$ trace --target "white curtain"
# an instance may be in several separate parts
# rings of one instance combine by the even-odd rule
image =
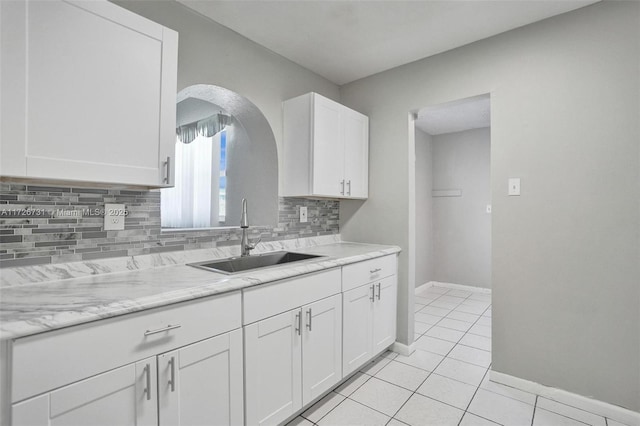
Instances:
[[[183,143],[178,140],[176,144],[175,167],[175,184],[174,188],[163,189],[161,196],[161,227],[176,228],[217,227],[218,205],[220,134],[218,133],[212,137],[208,137],[198,134],[192,142],[188,144]]]

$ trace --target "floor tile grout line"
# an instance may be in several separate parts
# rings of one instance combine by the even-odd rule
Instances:
[[[557,415],[563,417],[567,418],[586,425],[591,425],[591,424],[565,414],[560,413],[544,407],[539,407],[541,410],[549,412]],[[595,416],[597,417],[601,417],[605,420],[605,424],[607,424],[607,418],[604,416],[579,409],[580,408],[570,406],[557,401],[553,401],[563,405],[568,406]],[[538,409],[537,405],[538,397],[542,397],[544,400],[544,397],[540,395],[536,395],[536,410]]]
[[[325,417],[334,410],[346,400],[348,399],[373,410],[386,416],[390,418],[388,422],[395,418],[394,417],[415,392],[408,389],[375,376],[375,374],[370,374],[360,370],[357,370],[364,375],[368,376],[370,377],[347,396],[340,394],[340,395],[346,397],[333,408],[323,415],[318,421],[322,420]],[[353,394],[365,384],[371,380],[371,378],[375,378],[379,380],[390,384],[398,387],[405,390],[412,392],[412,393],[409,397],[395,413],[391,416],[352,398],[350,398]],[[392,362],[396,358],[394,358],[389,360],[389,361],[386,365],[376,372],[376,374],[383,369]],[[430,371],[427,377],[432,373]],[[385,357],[382,355],[378,355],[381,357]],[[423,380],[420,385],[424,382]],[[305,418],[306,419],[310,421],[309,419]]]
[[[442,320],[446,318],[447,315],[454,311],[455,311],[455,307],[454,309],[450,310],[450,312],[446,315],[441,317],[436,323],[432,325],[432,327],[438,325]],[[471,322],[471,326],[469,329],[473,327],[473,326],[477,324],[477,320],[478,322],[482,316],[482,314],[480,314],[476,320],[472,323]],[[487,311],[485,310],[488,309],[492,306],[490,304],[489,307],[484,310],[483,313]],[[460,331],[462,330],[458,330],[456,331]],[[446,327],[445,327],[443,328],[448,328]]]
[[[318,424],[319,424],[320,421],[344,402],[347,398],[348,397],[344,397],[344,399],[337,404],[331,409],[317,420],[317,422],[313,422],[311,423]],[[308,418],[305,417],[301,414],[302,417],[311,422]],[[309,408],[313,407],[313,405],[310,407]],[[333,390],[330,392],[334,392]],[[342,396],[345,396],[343,395],[339,394]],[[330,394],[329,392],[328,396]]]
[[[444,357],[442,361],[441,361],[436,368],[444,361],[444,359],[449,358],[450,353],[457,345],[461,345],[467,347],[480,350],[491,353],[491,351],[487,351],[484,349],[478,348],[463,344],[458,341],[450,351]],[[492,393],[498,395],[511,399],[515,401],[524,402],[514,398],[494,392],[488,389],[482,388],[482,389]],[[478,317],[478,319],[472,324],[475,325],[492,306],[491,303]],[[476,390],[481,388],[482,381],[484,381],[484,378],[488,373],[491,367],[491,363],[485,372],[485,375],[483,375],[483,378]],[[477,365],[461,360],[456,359],[451,357],[451,359],[458,361],[467,363],[468,364],[477,366]],[[441,374],[436,373],[434,368],[434,370],[432,373],[439,375]],[[458,380],[450,378],[447,376],[443,376],[456,381]],[[472,333],[464,332],[466,334],[474,334]],[[447,341],[443,339],[439,339],[439,340]],[[481,337],[487,337],[485,336],[478,336]],[[536,396],[536,402],[537,400],[537,394]],[[484,368],[486,367],[478,366]],[[464,336],[460,340],[465,337]],[[473,400],[473,396],[472,398],[471,400]],[[475,398],[475,392],[474,395]],[[465,382],[460,382],[463,383]],[[534,409],[535,411],[535,406]]]
[[[480,387],[485,378],[488,373],[490,367],[488,367],[480,382],[476,388],[465,409],[464,408],[464,413],[459,422],[458,421],[458,426],[459,426],[467,412]]]
[[[548,398],[541,395],[538,395],[542,398],[547,400],[552,401],[558,404],[573,408],[573,409],[587,413],[593,415],[597,417],[603,417],[606,421],[607,417],[606,416],[587,410],[565,403]],[[541,409],[548,411],[554,412],[555,414],[564,415],[556,412],[546,408],[541,407]],[[567,417],[569,416],[564,416]]]
[[[378,413],[382,414],[385,416],[390,418],[390,420],[394,418],[395,414],[397,414],[398,411],[396,411],[394,415],[390,415],[370,406],[366,404],[349,397],[348,397],[344,400],[348,399],[363,406],[375,411]],[[401,406],[404,406],[404,402],[403,405]]]
[[[385,424],[385,426],[388,426],[391,422],[395,420],[397,422],[403,425],[410,426],[412,426],[406,423],[401,421],[394,417],[391,417]]]
[[[317,420],[319,421],[318,422],[328,415],[331,412],[340,405],[351,395],[359,389],[366,383],[369,381],[372,376],[359,370],[357,371],[362,374],[370,377],[368,378],[347,396],[348,395],[343,395],[336,392],[334,390],[338,388],[337,387],[332,390],[330,390],[332,391],[326,395],[328,395],[332,392],[333,392],[344,397],[345,398],[341,401],[334,407]],[[304,412],[303,413],[299,415],[311,422],[312,421],[303,416]],[[358,375],[357,374],[357,373],[353,375],[354,376]],[[310,407],[309,408],[313,407],[313,405]],[[347,380],[351,380],[351,377],[350,379]],[[313,424],[317,424],[317,421],[316,423]],[[338,386],[339,387],[342,385]]]
[[[417,393],[417,389],[419,389],[424,383],[435,371],[445,359],[449,357],[449,355],[454,348],[459,344],[459,339],[458,342],[448,342],[450,343],[454,343],[454,346],[448,351],[446,355],[436,354],[444,357],[438,363],[435,367],[433,371],[424,370],[418,367],[413,366],[414,368],[418,368],[429,373],[427,376],[414,391],[408,389],[375,376],[379,372],[392,362],[397,357],[388,360],[390,361],[383,367],[374,374],[369,374],[359,370],[362,374],[370,377],[366,380],[347,396],[340,394],[334,390],[330,391],[344,397],[345,398],[341,401],[334,407],[317,420],[319,422],[330,413],[333,411],[345,401],[348,399],[363,406],[371,409],[386,416],[388,416],[388,414],[382,412],[374,408],[360,402],[354,399],[350,398],[352,395],[366,383],[370,381],[370,379],[374,377],[379,380],[409,391],[413,393],[407,399],[393,415],[394,416],[389,416],[390,418],[387,423],[394,419],[395,419],[403,423],[402,421],[395,418],[395,417],[408,401]],[[460,410],[459,408],[454,406],[430,397],[425,395],[419,394],[418,395],[428,398],[432,399],[436,401]],[[300,418],[301,417],[315,425],[319,423],[313,422],[312,421],[300,414]],[[463,303],[461,301],[455,308],[449,309],[449,313],[447,315],[455,310],[459,306]],[[467,364],[476,366],[475,364],[467,363],[461,360],[457,360],[454,358],[450,358],[457,361],[464,362]],[[482,315],[481,314],[471,326],[475,325]],[[449,292],[444,293],[434,300],[434,301],[447,294]],[[430,326],[425,333],[430,329],[434,327],[437,323]],[[438,322],[438,323],[447,316],[445,314]],[[468,299],[472,295],[468,295],[463,301]],[[461,338],[462,339],[467,333],[466,331]],[[405,365],[411,366],[412,365],[402,363]],[[461,421],[464,416],[465,411],[462,416]],[[425,334],[422,332],[421,337]],[[443,339],[439,339],[439,340],[447,341]],[[424,305],[429,307],[430,305]],[[486,312],[486,308],[483,312]],[[454,331],[460,331],[459,329]],[[485,374],[487,374],[488,368]],[[445,307],[441,309],[446,309]],[[452,380],[456,380],[451,378],[450,378]],[[464,383],[463,381],[459,383]],[[445,377],[449,378],[446,376],[442,376]],[[476,391],[479,387],[479,384]],[[380,355],[381,357],[384,355]],[[438,375],[440,374],[435,373]],[[485,336],[480,336],[483,337]],[[474,348],[477,349],[479,348]],[[397,361],[400,362],[402,361]],[[483,378],[484,380],[484,375]]]
[[[413,398],[417,391],[435,371],[446,358],[453,348],[443,356],[443,357],[434,368],[420,384],[412,393],[407,400],[403,403],[392,417],[393,419],[398,414],[411,398]],[[438,402],[443,403],[445,402],[440,401],[433,399]],[[429,398],[427,396],[419,394],[421,396]],[[446,405],[450,405],[448,404],[445,403]],[[423,370],[426,371],[428,370]],[[458,407],[453,407],[456,408]]]

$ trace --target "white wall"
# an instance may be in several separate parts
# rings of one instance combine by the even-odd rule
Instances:
[[[434,280],[433,245],[434,239],[432,221],[433,221],[432,206],[432,137],[416,127],[415,132],[415,154],[416,158],[415,175],[415,193],[416,229],[415,234],[416,242],[415,281],[417,286]]]
[[[505,373],[640,411],[640,154],[639,150],[640,130],[640,2],[603,2],[342,86],[342,102],[370,116],[370,199],[362,204],[341,202],[342,237],[358,241],[401,245],[404,250],[400,256],[398,334],[403,343],[411,343],[412,297],[415,269],[408,252],[413,227],[407,209],[416,202],[411,171],[415,148],[407,124],[407,113],[425,106],[491,92],[492,118],[491,188],[492,198],[493,370]],[[507,178],[522,178],[522,197],[507,197]]]
[[[486,212],[486,206],[491,203],[490,198],[490,128],[485,128],[432,136],[433,190],[461,189],[460,197],[432,197],[433,221],[433,281],[491,288],[491,215]],[[416,192],[416,198],[421,196]],[[418,239],[423,237],[418,233]]]

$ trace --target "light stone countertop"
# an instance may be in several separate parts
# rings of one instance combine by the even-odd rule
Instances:
[[[323,270],[399,252],[400,247],[342,242],[334,242],[329,244],[304,246],[297,244],[295,250],[284,247],[274,248],[321,255],[325,257],[231,275],[220,274],[188,266],[183,263],[212,259],[202,259],[202,252],[191,256],[186,252],[181,254],[182,264],[152,267],[82,276],[71,278],[16,285],[5,282],[0,291],[0,339],[11,339],[39,333],[170,304],[237,290],[274,281]],[[56,269],[65,268],[57,265]]]

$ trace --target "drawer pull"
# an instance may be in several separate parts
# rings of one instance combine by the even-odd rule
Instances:
[[[307,311],[308,321],[307,327],[309,331],[312,331],[312,310],[310,307]]]
[[[165,176],[163,179],[163,183],[169,184],[170,183],[171,169],[171,158],[172,157],[168,156],[165,163],[166,167]]]
[[[377,299],[380,300],[381,296],[381,283],[379,283],[377,284],[378,290]]]
[[[172,330],[175,329],[181,328],[181,325],[166,325],[168,326],[159,329],[153,330],[146,330],[143,336],[147,336]]]
[[[171,388],[171,392],[175,392],[175,358],[176,357],[172,356],[169,362],[170,366],[170,379],[169,384]]]
[[[375,285],[372,284],[371,287],[371,292],[370,301],[372,301],[372,303],[375,299]]]
[[[144,369],[145,374],[146,378],[146,386],[144,390],[144,393],[146,393],[146,398],[147,400],[151,400],[151,377],[150,364],[147,363]]]
[[[371,272],[369,273],[374,274],[378,272],[382,271],[382,268],[377,268],[369,271]]]
[[[296,324],[295,328],[295,332],[299,335],[301,335],[301,313],[299,310],[297,314],[296,312],[295,322]]]

